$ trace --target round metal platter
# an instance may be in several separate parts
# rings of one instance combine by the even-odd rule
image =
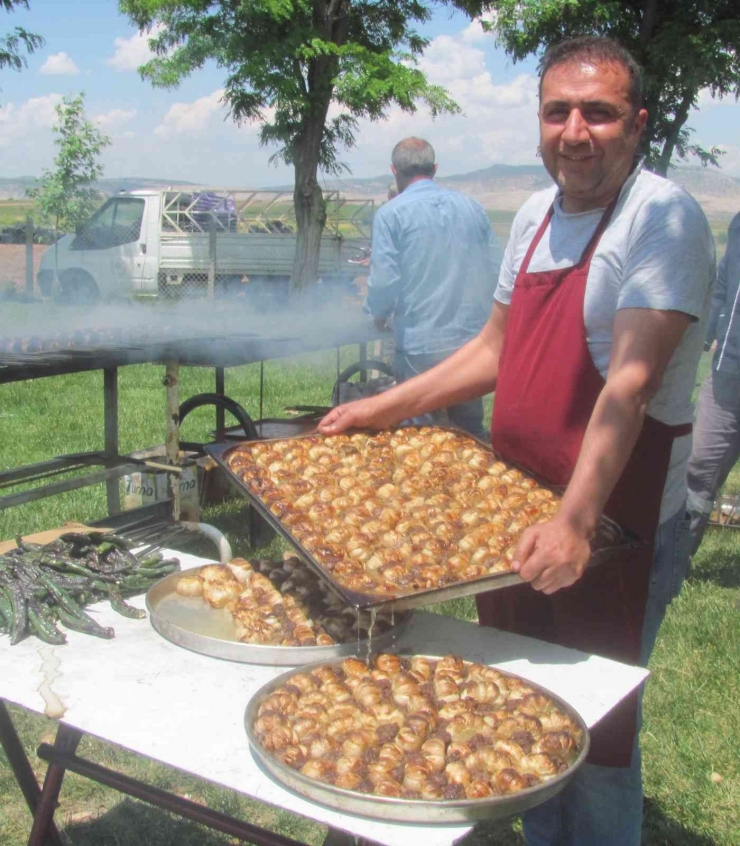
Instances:
[[[146,596],[146,605],[153,628],[166,639],[180,646],[205,655],[237,662],[278,666],[296,666],[315,662],[319,663],[350,656],[365,656],[370,648],[367,638],[329,646],[278,646],[246,643],[236,640],[234,622],[226,610],[212,608],[200,598],[185,597],[177,593],[176,586],[182,575],[195,574],[200,568],[170,574],[152,586]],[[396,626],[378,635],[372,635],[372,651],[389,649],[411,619],[411,612],[400,612],[395,615]]]
[[[336,787],[305,776],[277,759],[264,749],[257,740],[253,730],[259,707],[273,691],[287,683],[296,670],[282,674],[263,686],[251,699],[245,711],[245,729],[253,754],[262,767],[281,784],[310,800],[342,812],[387,822],[431,824],[439,825],[467,823],[485,819],[494,820],[520,813],[545,801],[561,791],[585,761],[590,743],[588,728],[579,714],[559,696],[533,682],[526,680],[533,688],[549,697],[578,724],[583,736],[582,748],[577,758],[566,771],[533,787],[511,794],[481,799],[447,800],[421,800],[376,796]],[[323,664],[341,663],[337,660],[303,667],[300,672],[308,672]],[[437,661],[440,656],[423,656]],[[499,671],[510,677],[514,674]]]

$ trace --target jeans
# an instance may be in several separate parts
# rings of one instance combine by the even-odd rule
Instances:
[[[483,409],[482,398],[473,400],[435,411],[413,418],[409,422],[416,426],[433,425],[452,425],[465,430],[475,437],[488,441],[489,437],[483,426]],[[410,355],[402,351],[396,351],[394,362],[394,375],[399,383],[410,379],[432,368],[450,356],[454,351],[435,353]]]
[[[692,452],[688,470],[688,509],[691,515],[691,555],[695,554],[701,542],[709,520],[713,504],[728,475],[740,455],[740,380],[738,374],[712,370],[703,382],[697,403]]]
[[[639,736],[635,737],[631,766],[627,768],[614,768],[585,764],[559,795],[522,814],[526,846],[638,846],[641,839],[643,801]],[[690,536],[688,515],[682,510],[661,525],[657,534],[645,620],[643,626],[640,665],[646,667],[661,624],[671,600],[677,596],[688,569]],[[640,690],[638,726],[641,722],[642,694]]]

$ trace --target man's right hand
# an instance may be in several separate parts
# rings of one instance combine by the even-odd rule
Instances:
[[[400,418],[390,410],[386,408],[381,395],[344,404],[333,409],[318,423],[318,431],[323,434],[330,435],[339,434],[350,428],[368,428],[378,430],[385,429],[399,422]]]

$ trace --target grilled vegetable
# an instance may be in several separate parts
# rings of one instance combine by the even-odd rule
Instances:
[[[144,612],[127,604],[123,597],[148,590],[155,582],[179,568],[178,559],[164,559],[160,553],[146,554],[139,560],[131,550],[131,542],[116,534],[91,531],[86,533],[68,532],[51,543],[40,545],[17,538],[18,547],[0,555],[0,631],[9,634],[11,644],[15,644],[28,632],[48,643],[58,645],[66,642],[66,637],[56,626],[57,619],[67,628],[103,638],[113,638],[115,630],[102,626],[83,610],[84,606],[103,599],[109,599],[113,609],[123,616],[136,619],[145,616]]]

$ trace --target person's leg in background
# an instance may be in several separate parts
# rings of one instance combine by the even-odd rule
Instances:
[[[452,353],[410,355],[397,349],[394,357],[394,375],[398,383],[408,380],[430,369]],[[403,422],[407,424],[419,426],[438,425],[448,425],[449,421],[446,410],[439,410],[422,415]]]
[[[740,456],[740,376],[713,370],[703,381],[697,403],[692,452],[688,470],[688,509],[691,515],[691,556],[695,554],[700,545],[709,520],[713,504],[727,477]]]
[[[482,399],[477,399],[419,416],[408,421],[418,426],[429,425],[452,425],[463,429],[479,439],[488,439],[483,426],[483,408]],[[451,355],[452,351],[440,353],[411,355],[397,351],[394,358],[394,372],[397,382],[403,382],[432,368]]]
[[[641,838],[643,803],[639,734],[635,739],[631,766],[627,768],[613,768],[585,764],[559,795],[522,814],[526,846],[638,846]],[[659,628],[671,600],[677,596],[688,568],[689,556],[689,519],[683,508],[660,526],[657,536],[642,638],[640,665],[646,666],[655,643]],[[641,695],[639,720],[641,724]]]

